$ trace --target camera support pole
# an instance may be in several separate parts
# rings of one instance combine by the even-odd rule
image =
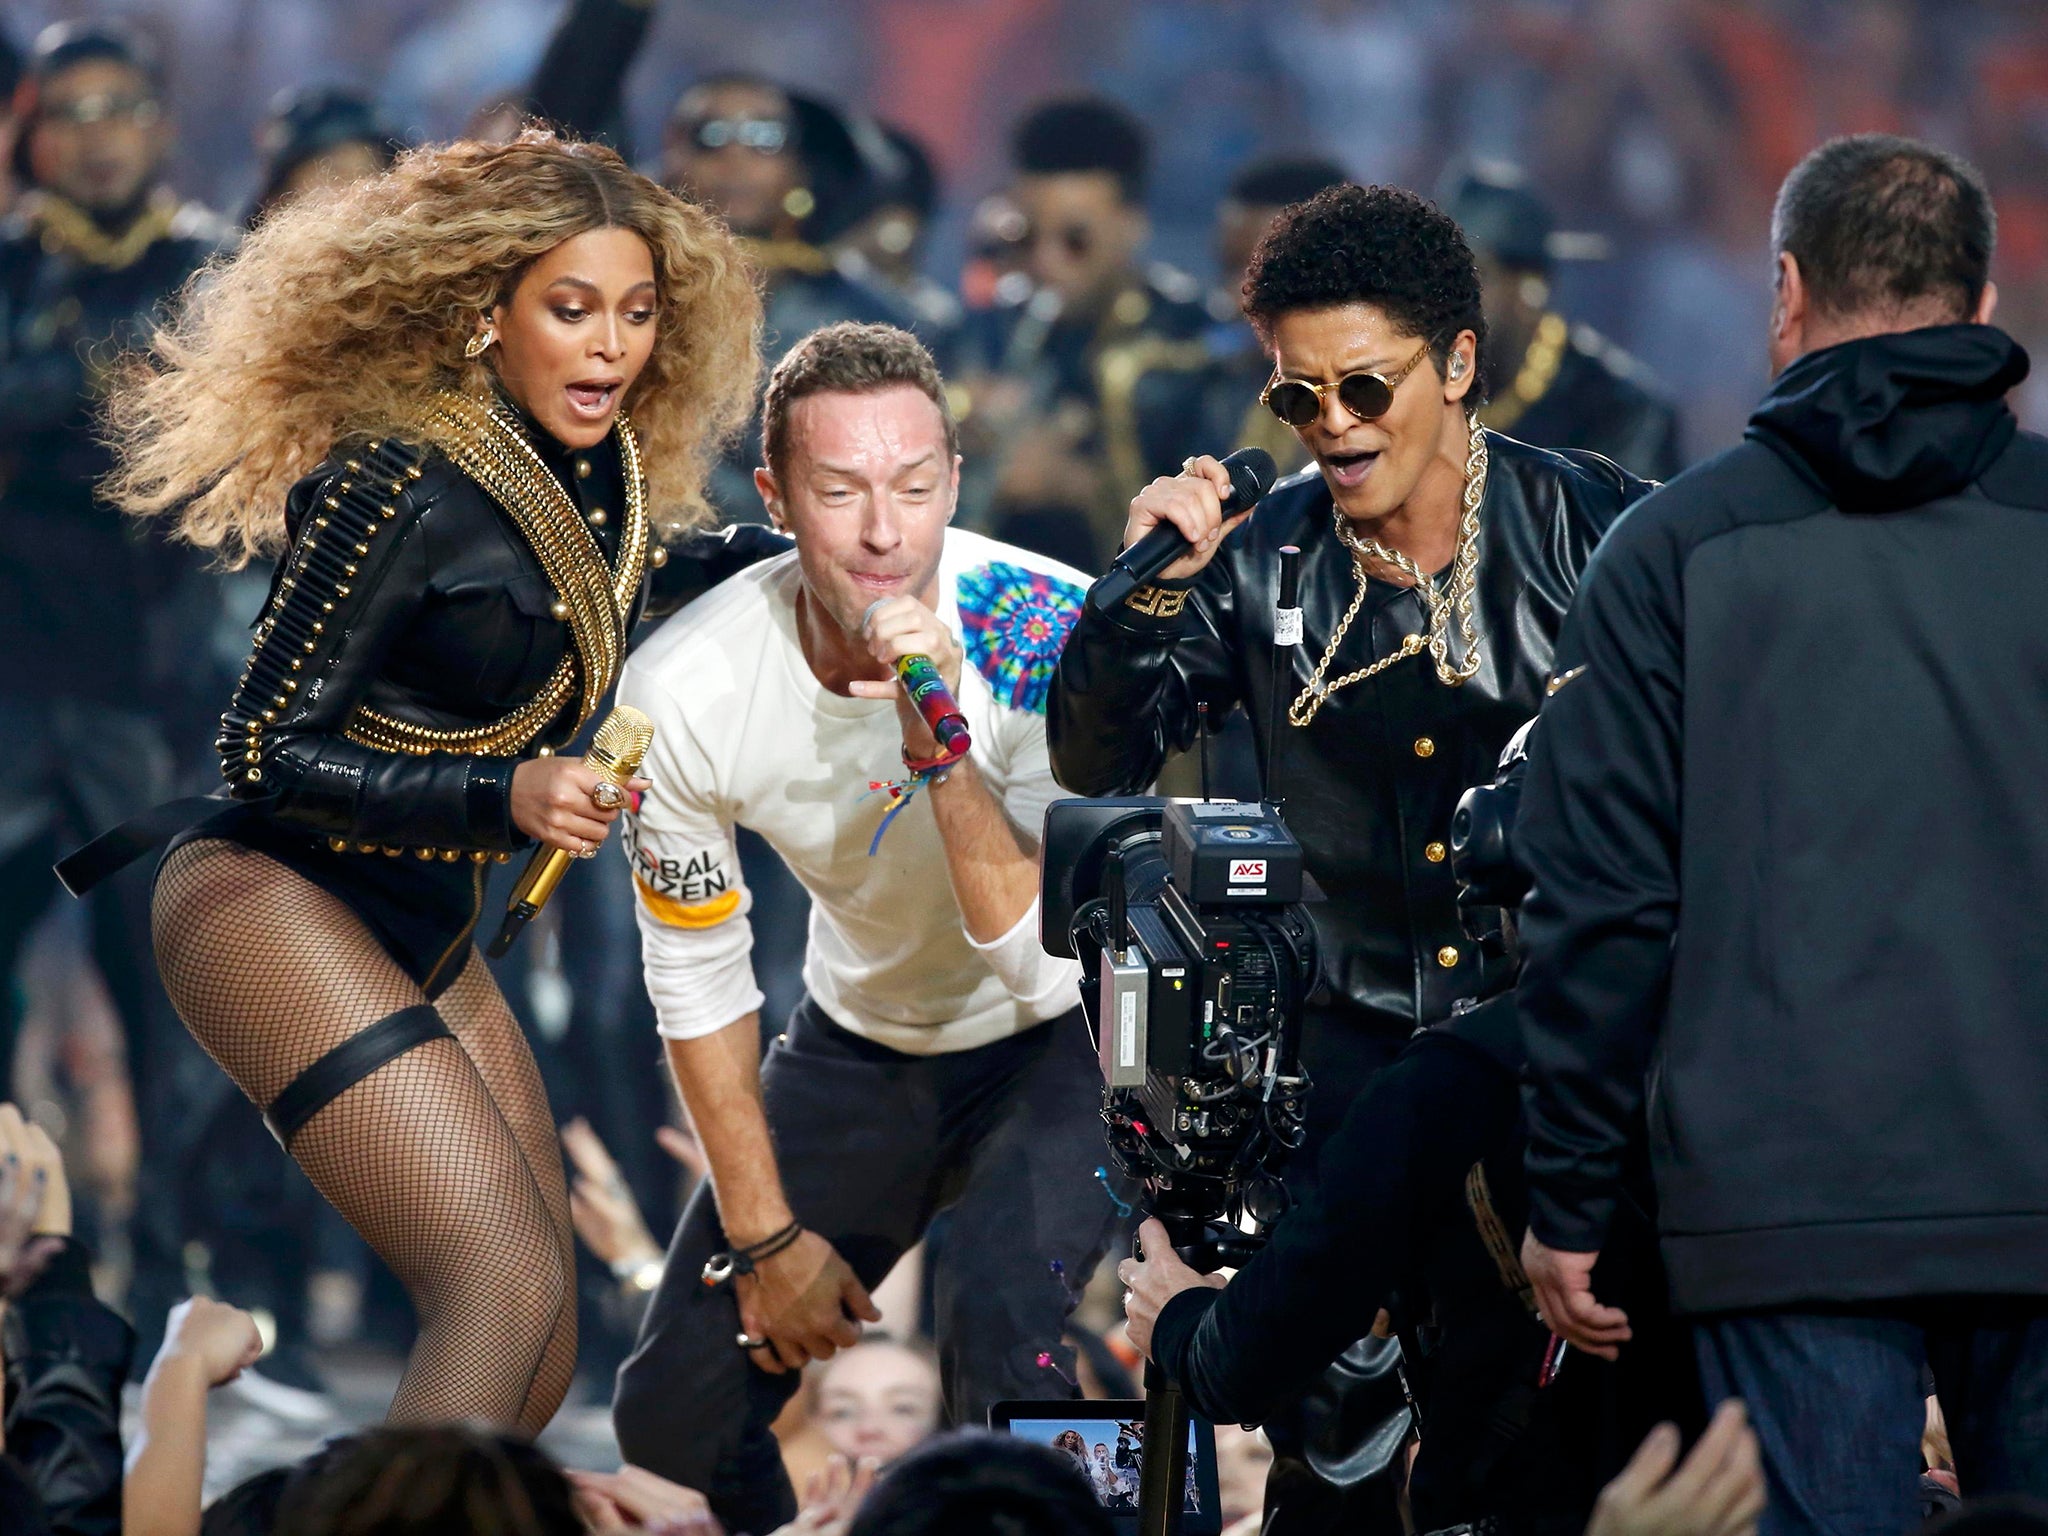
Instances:
[[[1274,613],[1274,640],[1269,679],[1270,688],[1263,782],[1263,799],[1277,807],[1280,803],[1276,780],[1281,725],[1283,682],[1294,677],[1291,652],[1302,642],[1303,624],[1298,592],[1301,552],[1298,546],[1286,545],[1279,550],[1280,565],[1278,595]]]
[[[1143,1379],[1145,1444],[1140,1466],[1139,1523],[1140,1536],[1179,1536],[1183,1519],[1190,1418],[1180,1388],[1156,1365],[1147,1360]]]
[[[1140,1467],[1138,1530],[1141,1536],[1179,1536],[1183,1523],[1190,1437],[1190,1413],[1180,1386],[1148,1359],[1143,1376],[1145,1442]],[[1184,1261],[1206,1274],[1223,1263],[1240,1264],[1248,1259],[1255,1243],[1185,1203],[1184,1190],[1155,1190],[1151,1213],[1167,1228],[1170,1243]]]

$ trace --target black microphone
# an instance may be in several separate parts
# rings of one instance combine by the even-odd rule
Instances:
[[[1130,594],[1190,550],[1191,545],[1178,528],[1169,522],[1160,522],[1114,560],[1107,572],[1089,590],[1087,601],[1096,611],[1107,614],[1123,604]],[[1232,492],[1221,500],[1221,508],[1226,518],[1253,508],[1270,490],[1277,476],[1277,467],[1270,453],[1255,446],[1237,450],[1220,461],[1231,481]]]

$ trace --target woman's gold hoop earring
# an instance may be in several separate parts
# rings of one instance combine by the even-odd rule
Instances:
[[[472,361],[481,356],[495,341],[495,328],[488,328],[473,335],[464,347],[464,358]]]

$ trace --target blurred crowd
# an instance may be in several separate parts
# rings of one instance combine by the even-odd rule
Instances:
[[[1389,180],[1427,190],[1474,158],[1520,161],[1593,261],[1572,262],[1559,289],[1565,311],[1604,332],[1654,370],[1685,408],[1686,450],[1696,458],[1729,440],[1762,384],[1754,335],[1769,197],[1800,152],[1829,134],[1876,127],[1913,134],[1971,156],[1991,178],[2005,226],[1998,278],[2020,340],[2048,333],[2048,241],[2041,200],[2048,24],[2029,0],[1281,0],[762,0],[660,0],[616,98],[617,128],[639,161],[653,163],[671,106],[692,81],[725,69],[761,73],[900,125],[930,149],[942,184],[931,252],[934,277],[950,282],[966,250],[977,204],[1007,181],[1007,131],[1032,101],[1066,90],[1097,89],[1132,107],[1155,137],[1158,171],[1147,199],[1158,257],[1205,278],[1214,267],[1209,218],[1238,168],[1267,154],[1323,154],[1359,180]],[[308,0],[25,0],[8,8],[19,40],[59,16],[125,14],[162,38],[184,139],[174,161],[178,185],[216,207],[237,207],[257,190],[255,137],[272,94],[313,82],[376,82],[388,117],[411,138],[459,133],[481,100],[517,93],[534,74],[560,10],[559,0],[383,0],[345,7]],[[2048,421],[2038,382],[2023,420]]]
[[[107,367],[187,278],[287,197],[384,167],[409,141],[507,133],[528,114],[616,143],[642,168],[718,210],[747,242],[769,293],[767,355],[833,319],[888,320],[915,328],[946,367],[967,445],[963,521],[1091,571],[1103,568],[1136,488],[1191,456],[1253,443],[1298,456],[1256,404],[1267,371],[1235,296],[1251,247],[1279,209],[1347,178],[1427,189],[1460,219],[1482,259],[1498,367],[1487,424],[1543,445],[1595,448],[1655,478],[1733,442],[1763,379],[1762,280],[1771,194],[1797,157],[1827,134],[1886,128],[1959,149],[1981,165],[1998,200],[2000,323],[2048,348],[2048,13],[2034,0],[762,0],[360,0],[348,6],[271,0],[14,0],[0,22],[0,716],[11,744],[0,786],[0,1098],[12,1098],[65,1149],[93,1288],[129,1315],[141,1363],[196,1351],[210,1380],[243,1368],[252,1403],[315,1423],[332,1409],[318,1354],[341,1346],[404,1346],[405,1301],[184,1033],[154,982],[144,867],[73,908],[46,873],[56,853],[213,773],[212,730],[266,576],[225,577],[121,527],[91,489],[106,465],[90,419]],[[572,880],[500,977],[534,1040],[575,1171],[591,1396],[626,1350],[683,1194],[702,1170],[662,1072],[623,881]],[[798,1482],[834,1457],[892,1460],[938,1426],[927,1299],[910,1264],[884,1309],[897,1342],[861,1346],[818,1373],[784,1426]],[[800,995],[805,902],[758,843],[745,847],[765,1018],[779,1022]],[[1076,1329],[1089,1395],[1134,1396],[1111,1305],[1098,1299]],[[723,516],[759,522],[754,442],[739,441],[712,484]],[[171,1311],[195,1291],[237,1309],[205,1345],[206,1310]],[[2017,404],[2024,424],[2048,428],[2048,380],[2036,377]],[[1256,1507],[1258,1440],[1229,1447],[1248,1466],[1235,1514]]]

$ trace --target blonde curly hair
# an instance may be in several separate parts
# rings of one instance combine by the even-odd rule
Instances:
[[[623,401],[641,441],[655,523],[670,534],[709,520],[702,484],[721,443],[748,419],[758,376],[761,303],[754,274],[721,220],[632,171],[614,151],[530,127],[506,145],[463,142],[411,151],[384,174],[299,200],[279,210],[193,278],[147,352],[124,359],[105,407],[105,430],[118,461],[104,488],[112,502],[138,515],[176,513],[178,536],[236,568],[284,547],[286,492],[347,437],[406,434],[429,393],[449,387],[477,394],[490,386],[486,363],[462,357],[480,312],[508,299],[529,264],[567,239],[597,228],[633,229],[652,250],[659,296],[653,354]]]

